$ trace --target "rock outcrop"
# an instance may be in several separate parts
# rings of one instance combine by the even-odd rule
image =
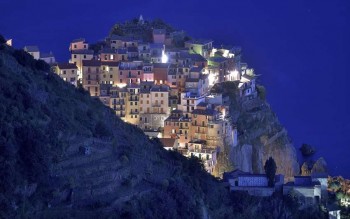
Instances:
[[[232,122],[237,125],[239,136],[239,142],[238,146],[234,147],[230,155],[234,168],[237,168],[255,173],[264,173],[264,165],[266,160],[270,157],[274,159],[277,165],[277,174],[284,174],[286,179],[290,180],[294,175],[298,175],[300,171],[295,147],[292,144],[287,132],[279,122],[277,117],[267,102],[261,99],[258,101],[254,100],[249,104],[245,103],[245,105],[250,105],[250,108],[242,107],[242,104],[236,99],[231,99],[231,106],[230,113],[232,118],[236,118]]]
[[[311,173],[328,173],[328,169],[327,164],[324,158],[322,157],[320,157],[314,164],[311,170]]]

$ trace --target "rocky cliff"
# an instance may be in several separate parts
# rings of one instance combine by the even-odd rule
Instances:
[[[214,87],[214,91],[219,91],[230,97],[230,112],[233,124],[237,125],[239,137],[239,144],[231,150],[230,157],[234,168],[240,169],[244,171],[255,173],[264,173],[264,165],[266,160],[271,156],[276,161],[277,167],[277,172],[285,175],[286,179],[288,179],[299,173],[300,169],[297,160],[296,148],[293,146],[285,128],[280,123],[277,117],[267,102],[263,98],[264,95],[260,94],[256,99],[241,101],[238,92],[237,83],[225,82]],[[261,86],[257,86],[260,90],[264,90]]]

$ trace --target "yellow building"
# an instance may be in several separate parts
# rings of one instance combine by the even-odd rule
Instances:
[[[82,72],[83,70],[83,60],[92,60],[94,56],[94,51],[92,50],[83,49],[79,50],[72,50],[71,53],[71,60],[70,58],[69,62],[75,64],[78,68],[78,78],[81,79],[83,78]]]
[[[193,53],[198,54],[204,57],[204,58],[208,58],[213,47],[212,45],[213,41],[211,40],[191,40],[185,42],[185,48],[188,48],[190,53]]]
[[[138,125],[140,121],[139,114],[139,100],[140,86],[135,84],[130,84],[126,87],[128,92],[127,95],[126,102],[126,106],[125,121],[132,124],[137,125]]]
[[[118,87],[111,87],[110,92],[110,101],[109,106],[115,111],[116,115],[120,117],[121,119],[125,121],[126,109],[126,104],[128,96],[128,89],[127,91],[126,87],[122,88]]]
[[[119,78],[119,63],[110,61],[106,62],[102,61],[104,62],[101,62],[101,66],[100,73],[101,71],[100,83],[105,84],[109,84],[114,85],[118,84]]]
[[[54,69],[55,73],[59,75],[63,80],[68,82],[76,86],[77,84],[78,75],[77,73],[78,69],[76,65],[71,63],[58,63],[58,64],[54,66]]]

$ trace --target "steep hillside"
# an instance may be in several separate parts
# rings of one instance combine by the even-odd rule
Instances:
[[[165,151],[158,140],[151,140],[137,127],[124,123],[114,115],[113,111],[103,105],[99,100],[91,98],[83,89],[73,87],[49,71],[49,67],[43,61],[36,61],[28,53],[5,46],[0,38],[0,200],[0,218],[210,218],[251,218],[255,217],[272,218],[290,217],[295,218],[318,218],[320,214],[317,208],[299,212],[297,204],[287,197],[276,196],[265,198],[250,197],[245,194],[230,194],[223,185],[206,172],[198,160],[194,158],[188,159],[177,153]]]
[[[44,62],[34,60],[27,53],[1,45],[0,56],[0,182],[0,217],[6,218],[15,216],[32,217],[74,217],[110,216],[139,218],[141,214],[146,218],[160,217],[173,218],[189,217],[198,218],[208,214],[213,215],[225,204],[219,200],[227,198],[226,191],[213,177],[206,173],[196,159],[186,159],[179,154],[165,151],[157,140],[151,140],[138,128],[123,122],[114,115],[113,111],[106,107],[98,99],[93,99],[83,90],[69,85],[48,70],[48,66]]]

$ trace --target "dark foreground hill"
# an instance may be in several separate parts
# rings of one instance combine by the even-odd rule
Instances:
[[[173,218],[231,218],[244,217],[248,218],[257,216],[275,218],[287,216],[297,217],[299,213],[293,203],[277,197],[263,199],[251,198],[244,195],[232,195],[214,178],[205,172],[202,165],[195,159],[187,159],[175,152],[166,152],[158,140],[151,140],[137,127],[124,123],[114,115],[113,111],[106,107],[98,99],[93,99],[82,89],[71,86],[49,71],[49,67],[44,62],[35,60],[25,52],[8,47],[0,41],[0,205],[0,218]]]

